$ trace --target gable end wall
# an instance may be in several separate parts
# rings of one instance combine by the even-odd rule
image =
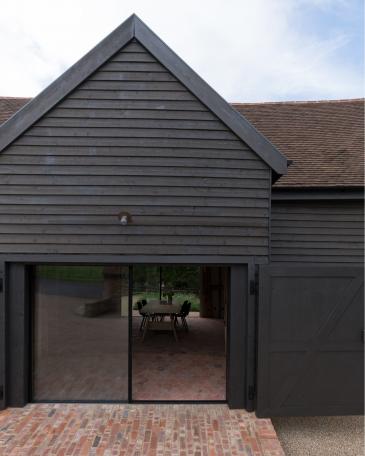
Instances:
[[[148,52],[137,41],[132,41],[7,148],[0,157],[2,184],[0,188],[0,249],[3,254],[117,255],[142,256],[162,255],[202,261],[217,257],[223,261],[244,262],[253,256],[258,263],[268,262],[268,252],[271,170],[251,149],[240,140],[213,114]],[[128,226],[121,227],[116,216],[121,211],[129,211],[134,221]]]

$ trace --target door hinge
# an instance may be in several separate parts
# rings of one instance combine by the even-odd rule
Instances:
[[[257,279],[253,280],[250,280],[249,287],[250,291],[250,295],[258,295],[258,283]]]
[[[250,385],[248,388],[248,399],[250,400],[254,400],[254,399],[256,395],[256,390],[254,385]]]

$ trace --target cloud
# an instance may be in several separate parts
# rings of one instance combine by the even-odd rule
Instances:
[[[132,7],[130,2],[118,0],[64,0],[60,2],[51,2],[43,0],[2,0],[2,13],[0,17],[0,52],[2,56],[2,70],[0,74],[0,95],[34,96],[109,33],[134,11],[172,48],[223,96],[229,101],[252,101],[296,99],[345,98],[362,96],[363,76],[360,65],[348,59],[344,62],[344,54],[351,51],[354,40],[358,39],[347,22],[341,22],[341,15],[348,17],[358,14],[353,7],[358,2],[342,0],[204,0],[187,0],[183,2],[160,0],[134,0]],[[335,12],[339,18],[333,27],[329,21]]]

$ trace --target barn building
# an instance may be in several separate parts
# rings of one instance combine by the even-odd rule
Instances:
[[[364,100],[228,104],[139,19],[133,15],[34,99],[0,97],[0,338],[0,408],[23,406],[29,402],[127,402],[150,401],[227,402],[230,407],[255,410],[258,416],[359,414],[363,412],[364,340],[363,315],[363,194]]]

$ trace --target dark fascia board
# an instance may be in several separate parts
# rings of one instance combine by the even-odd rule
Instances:
[[[272,192],[272,201],[282,201],[315,200],[364,200],[364,188],[307,188],[309,189],[290,188],[282,189],[273,187]]]
[[[73,90],[104,63],[122,47],[130,41],[134,36],[134,17],[131,16],[108,36],[65,72],[38,95],[17,112],[0,127],[0,152],[32,125]]]
[[[155,265],[164,264],[177,265],[181,264],[190,265],[197,264],[204,265],[206,264],[220,266],[227,266],[235,264],[268,264],[268,257],[235,256],[199,255],[130,255],[110,254],[106,255],[100,254],[61,254],[57,253],[53,254],[0,254],[0,265],[15,262],[15,263],[36,264],[57,264],[61,263],[66,264],[119,264],[123,265],[142,264],[148,264]]]
[[[278,174],[282,175],[287,173],[287,159],[260,133],[240,114],[218,94],[181,59],[136,16],[132,15],[114,31],[37,96],[16,113],[0,127],[0,152],[44,115],[132,39],[135,38],[183,84],[220,119],[242,140],[250,146],[260,158]]]

